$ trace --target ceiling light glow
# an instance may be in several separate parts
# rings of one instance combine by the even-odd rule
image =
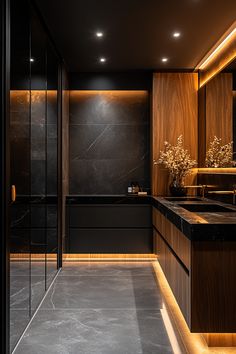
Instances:
[[[30,62],[34,62],[34,58],[30,58]]]
[[[106,62],[106,58],[102,57],[98,60],[102,63],[105,63]]]
[[[168,61],[168,58],[164,57],[160,60],[165,63],[166,62]]]
[[[181,34],[179,33],[181,32],[177,32],[177,31],[173,33],[173,37],[175,38],[179,38]]]
[[[100,38],[103,37],[103,32],[99,31],[97,32],[96,33],[96,37]]]

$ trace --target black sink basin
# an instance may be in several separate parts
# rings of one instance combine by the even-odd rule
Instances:
[[[166,200],[171,201],[201,201],[201,199],[196,197],[165,197]]]
[[[193,212],[213,212],[211,213],[218,212],[236,212],[236,210],[231,209],[217,204],[178,204],[178,205],[187,210]]]

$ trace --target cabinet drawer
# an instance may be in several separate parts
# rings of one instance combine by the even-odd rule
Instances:
[[[107,228],[117,228],[121,227],[126,228],[136,228],[141,227],[146,228],[150,228],[152,224],[151,219],[151,207],[148,205],[95,205],[78,205],[74,206],[69,206],[69,227],[77,227],[100,228],[98,227]]]
[[[157,210],[153,207],[153,225],[162,236],[167,242],[180,259],[190,271],[191,247],[191,243],[189,239],[173,224],[162,214]]]
[[[147,254],[153,252],[153,244],[152,229],[150,228],[148,229],[70,229],[69,246],[69,253],[132,253]]]
[[[158,259],[162,269],[169,284],[171,288],[176,300],[187,323],[190,327],[191,316],[190,318],[190,277],[175,257],[169,248],[158,233],[156,231],[158,254]]]

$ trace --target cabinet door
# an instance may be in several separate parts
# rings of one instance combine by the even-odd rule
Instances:
[[[159,262],[167,280],[176,300],[187,323],[190,327],[191,316],[190,318],[190,279],[189,275],[178,260],[174,255],[171,250],[159,234],[156,231],[157,243],[157,250],[158,258]]]

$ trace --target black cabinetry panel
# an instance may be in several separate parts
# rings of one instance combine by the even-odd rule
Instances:
[[[136,228],[141,227],[151,227],[151,210],[149,205],[145,206],[145,205],[139,206],[141,205],[81,205],[77,206],[71,206],[69,216],[69,223],[70,227],[99,227],[107,228],[118,227],[122,227],[126,228],[132,227]]]
[[[103,229],[70,229],[69,253],[123,253],[139,253],[143,254],[148,253],[152,253],[153,248],[153,244],[152,229],[112,229],[107,228]]]
[[[151,217],[151,206],[147,204],[146,205],[128,204],[119,205],[109,204],[79,204],[67,206],[67,220],[68,226],[67,230],[68,234],[67,251],[69,253],[137,253],[144,254],[153,252],[152,220]]]

